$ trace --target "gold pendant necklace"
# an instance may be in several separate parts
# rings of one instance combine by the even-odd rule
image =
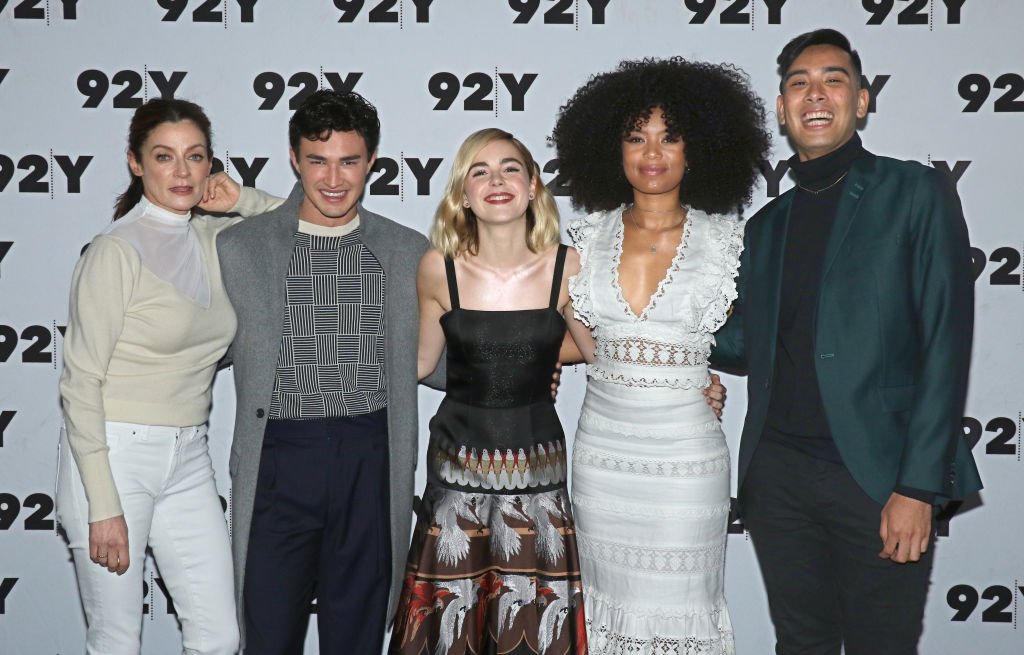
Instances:
[[[626,210],[632,223],[633,223],[637,230],[644,231],[650,231],[649,228],[645,228],[640,226],[635,219],[632,206]],[[673,230],[678,228],[686,221],[686,216],[684,215],[677,224],[663,230]],[[649,247],[648,253],[653,254],[657,253],[656,243],[657,235],[654,241],[652,241]],[[670,210],[674,212],[679,210]],[[665,214],[669,212],[661,212]],[[656,212],[648,212],[651,213],[658,213]]]

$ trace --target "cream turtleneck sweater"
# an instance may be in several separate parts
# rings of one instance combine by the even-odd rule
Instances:
[[[209,418],[213,373],[235,334],[236,318],[223,286],[215,246],[216,233],[241,219],[173,214],[144,200],[92,242],[74,269],[60,389],[69,444],[80,472],[89,503],[90,523],[123,514],[109,463],[105,421],[181,427],[202,424]]]

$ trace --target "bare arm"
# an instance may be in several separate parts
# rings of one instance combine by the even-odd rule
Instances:
[[[419,305],[419,340],[417,366],[417,377],[421,380],[428,376],[436,367],[445,345],[445,338],[440,322],[442,315],[448,311],[447,285],[444,267],[444,259],[438,251],[431,249],[425,253],[421,259],[417,276],[417,290]]]

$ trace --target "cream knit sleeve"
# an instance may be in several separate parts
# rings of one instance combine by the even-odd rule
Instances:
[[[107,369],[124,323],[125,313],[140,272],[139,256],[126,242],[111,236],[98,236],[92,242],[76,266],[72,280],[67,328],[64,340],[63,354],[64,366],[60,381],[60,390],[69,445],[79,469],[88,501],[90,523],[124,514],[110,468],[106,436],[103,387]]]
[[[238,214],[244,217],[249,217],[265,213],[275,209],[284,203],[285,199],[274,196],[264,191],[250,187],[241,187],[238,200],[229,212]]]

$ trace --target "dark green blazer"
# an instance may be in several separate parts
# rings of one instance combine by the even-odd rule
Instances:
[[[886,502],[896,485],[937,493],[939,500],[962,497],[981,488],[980,477],[961,428],[973,330],[973,283],[967,230],[955,188],[933,168],[869,154],[854,162],[847,176],[824,257],[814,332],[815,367],[826,417],[841,458],[861,487],[880,504]],[[773,384],[784,250],[793,189],[761,209],[747,224],[738,286],[739,294],[732,317],[717,334],[711,363],[748,372],[748,405],[739,454],[738,483],[741,493],[744,477],[764,429]]]

